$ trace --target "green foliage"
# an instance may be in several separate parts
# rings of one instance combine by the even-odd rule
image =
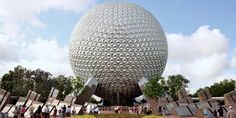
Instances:
[[[80,77],[71,77],[71,82],[73,90],[74,90],[73,93],[74,96],[77,96],[82,88],[84,87],[84,83]]]
[[[10,71],[2,76],[1,83],[1,88],[2,88],[10,92],[14,95],[25,96],[30,89],[32,90],[34,85],[32,80],[28,80],[28,78],[26,77],[30,76],[30,72],[27,69],[20,66],[18,66],[14,68],[14,71]]]
[[[210,86],[209,90],[212,95],[213,96],[215,97],[222,96],[226,93],[230,92],[230,91],[234,90],[235,82],[235,80],[226,80],[228,79],[224,80],[219,83],[215,83],[214,85]]]
[[[205,90],[203,88],[199,88],[192,96],[194,97],[198,97],[198,93],[203,90]],[[208,88],[209,88],[209,87],[208,86]]]
[[[1,88],[6,90],[10,92],[14,96],[26,96],[28,91],[29,90],[33,90],[41,94],[40,101],[44,102],[46,101],[52,87],[53,87],[57,88],[60,92],[59,91],[58,99],[63,100],[65,96],[71,93],[75,90],[75,91],[79,91],[83,86],[83,83],[80,78],[66,77],[64,75],[60,75],[56,77],[52,77],[52,74],[39,69],[33,70],[29,70],[23,67],[19,66],[16,66],[13,71],[11,70],[7,73],[2,76],[1,83]]]
[[[95,116],[91,115],[80,115],[76,116],[72,116],[71,118],[97,118]]]
[[[145,116],[141,118],[165,118],[161,116],[157,116],[151,115],[149,116]]]
[[[151,79],[145,84],[144,89],[144,93],[147,97],[155,99],[159,99],[157,98],[164,96],[165,92],[164,87],[162,83],[164,79],[163,77],[159,76],[156,77]]]
[[[171,75],[170,77],[169,75],[166,81],[163,77],[158,76],[154,78],[149,80],[149,82],[145,85],[144,92],[147,96],[152,98],[163,97],[165,93],[168,93],[174,100],[178,100],[176,92],[182,88],[180,87],[187,87],[187,84],[190,82],[184,76],[180,75]]]
[[[98,118],[141,118],[145,115],[143,114],[138,115],[136,114],[132,114],[124,113],[118,114],[112,113],[110,114],[97,114],[93,116],[96,116]]]
[[[165,81],[166,85],[165,89],[169,91],[166,92],[171,95],[174,100],[175,100],[179,99],[177,97],[177,91],[181,89],[181,87],[187,87],[187,85],[189,82],[190,81],[183,76],[179,74],[178,75],[174,75],[168,76],[168,78],[166,82]]]
[[[64,75],[60,75],[56,77],[53,78],[57,81],[56,82],[55,88],[59,90],[58,98],[61,100],[62,100],[64,99],[66,95],[70,94],[73,90],[72,83],[71,85],[71,81],[70,79],[72,78],[68,77],[65,77]]]
[[[44,102],[45,101],[47,100],[48,95],[50,92],[51,87],[55,86],[56,84],[55,85],[55,80],[52,79],[52,74],[48,72],[44,71],[40,69],[35,69],[37,70],[27,70],[30,71],[31,75],[28,77],[27,78],[28,81],[33,81],[33,86],[31,90],[37,91],[36,92],[41,94],[40,100]],[[27,91],[31,89],[26,89],[28,90],[24,90]],[[18,96],[20,95],[14,94]]]
[[[210,92],[213,97],[218,97],[222,96],[226,93],[230,92],[230,91],[234,90],[235,84],[235,80],[230,79],[226,79],[222,81],[221,81],[218,83],[214,83],[212,86],[208,87],[208,88]],[[194,96],[197,96],[197,93],[203,89],[201,88],[197,90],[195,94],[194,92]]]

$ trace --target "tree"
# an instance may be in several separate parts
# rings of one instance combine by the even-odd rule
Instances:
[[[177,91],[181,89],[181,87],[187,87],[187,85],[189,82],[190,81],[183,76],[179,74],[178,75],[174,75],[168,76],[168,77],[165,83],[166,83],[165,87],[167,91],[167,93],[169,93],[175,101],[176,100],[178,99],[176,92],[177,94]]]
[[[40,101],[46,102],[48,96],[50,92],[50,89],[56,85],[55,80],[53,80],[52,75],[51,73],[44,71],[40,69],[35,69],[37,70],[31,70],[30,74],[28,78],[31,78],[29,79],[33,80],[34,85],[32,89],[30,89],[36,91],[36,92],[41,94]]]
[[[198,97],[198,93],[203,90],[204,90],[204,88],[200,88],[192,95],[194,97]]]
[[[69,94],[74,90],[80,89],[83,84],[81,86],[80,82],[82,81],[78,78],[75,79],[78,81],[73,80],[73,76],[67,77],[63,76],[65,75],[60,75],[56,77],[52,77],[52,74],[48,72],[44,71],[40,69],[32,70],[27,69],[21,66],[17,66],[12,70],[2,76],[1,83],[0,82],[2,88],[10,92],[14,96],[26,96],[28,91],[29,90],[33,90],[38,93],[41,94],[40,101],[45,102],[46,102],[48,96],[52,87],[56,88],[60,91],[58,96],[60,100],[63,100],[65,96]],[[73,82],[74,86],[73,88],[72,84]]]
[[[144,93],[147,97],[158,100],[159,97],[163,97],[165,93],[165,90],[162,82],[164,81],[164,78],[160,76],[156,76],[158,77],[155,77],[151,79],[145,84],[144,89]]]
[[[78,95],[80,91],[84,86],[84,83],[80,77],[71,77],[71,85],[72,83],[73,92],[72,92],[74,96],[78,96]]]
[[[204,88],[208,88],[210,92],[213,97],[217,97],[224,96],[224,94],[229,92],[233,90],[234,90],[235,84],[235,80],[229,79],[225,79],[225,80],[218,82],[220,83],[215,83],[209,87],[208,86]],[[201,88],[197,90],[195,94],[194,92],[194,96],[197,96],[197,93],[203,89]]]
[[[27,69],[20,66],[16,66],[18,67],[15,67],[13,71],[11,70],[7,73],[2,76],[1,83],[1,88],[2,88],[10,92],[11,92],[11,94],[19,96],[25,96],[27,94],[28,90],[32,89],[33,87],[33,82],[27,78],[27,76],[29,73],[29,71]]]
[[[215,83],[214,85],[210,86],[209,90],[213,97],[217,97],[222,96],[226,93],[230,92],[230,91],[234,90],[235,82],[236,81],[231,79],[229,80],[226,79],[224,80],[219,83]]]
[[[168,76],[167,80],[160,76],[158,76],[152,79],[151,78],[147,84],[145,84],[144,93],[147,96],[151,98],[159,97],[163,97],[167,92],[174,100],[176,100],[178,99],[176,92],[182,88],[180,87],[187,87],[187,83],[190,81],[183,76],[179,74],[177,75],[172,75]]]
[[[54,78],[56,82],[55,88],[59,90],[58,99],[62,100],[66,97],[65,96],[72,93],[73,89],[71,81],[71,77],[65,77],[64,75],[60,75]]]

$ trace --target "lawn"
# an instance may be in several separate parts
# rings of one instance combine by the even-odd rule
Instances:
[[[150,116],[142,115],[128,114],[127,114],[99,114],[95,115],[83,115],[73,116],[70,118],[165,118],[161,116],[157,116],[149,115]]]

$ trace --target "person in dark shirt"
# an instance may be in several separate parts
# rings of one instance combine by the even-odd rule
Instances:
[[[223,107],[221,105],[218,110],[219,114],[219,117],[222,118],[223,118]]]
[[[214,108],[213,115],[217,118],[218,118],[217,110],[215,109]]]
[[[37,118],[41,118],[42,110],[42,106],[40,104],[37,110],[36,109],[35,117]]]
[[[62,108],[62,112],[64,117],[65,117],[65,113],[67,108],[66,109],[66,105],[65,104]]]

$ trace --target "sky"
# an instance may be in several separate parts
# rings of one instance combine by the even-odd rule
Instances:
[[[167,65],[163,74],[165,76],[176,74],[182,74],[189,80],[188,89],[192,92],[199,88],[211,85],[224,79],[236,79],[236,33],[236,29],[235,25],[236,17],[235,13],[236,9],[235,5],[236,1],[232,0],[223,1],[209,0],[113,0],[111,1],[129,2],[143,7],[153,14],[160,23],[166,34],[168,45],[168,58]],[[31,69],[35,69],[39,68],[50,72],[54,75],[58,75],[62,74],[69,75],[74,75],[70,67],[68,56],[68,44],[73,28],[83,14],[88,10],[92,8],[97,4],[108,2],[108,0],[49,0],[42,0],[38,1],[30,0],[0,0],[0,76],[12,69],[18,65]]]

